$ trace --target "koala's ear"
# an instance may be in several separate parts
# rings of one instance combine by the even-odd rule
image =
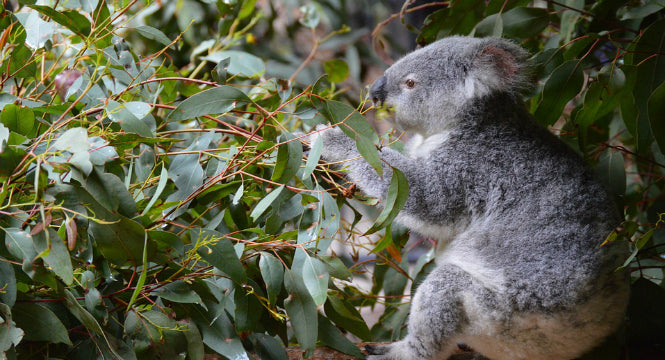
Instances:
[[[518,93],[527,89],[530,85],[527,74],[527,65],[526,61],[528,54],[523,48],[507,40],[491,38],[483,42],[479,48],[474,58],[472,67],[465,84],[467,95],[474,96],[480,96],[496,92],[505,92]]]

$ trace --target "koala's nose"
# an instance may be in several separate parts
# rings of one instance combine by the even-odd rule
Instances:
[[[381,76],[371,85],[370,90],[370,96],[375,106],[376,105],[380,105],[384,102],[386,97],[386,93],[385,86],[387,81],[385,76]]]

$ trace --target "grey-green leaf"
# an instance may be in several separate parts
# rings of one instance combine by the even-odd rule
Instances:
[[[192,96],[180,103],[167,117],[171,121],[176,121],[190,119],[200,116],[215,114],[222,114],[232,110],[243,105],[250,103],[251,101],[242,91],[230,86],[221,86],[203,91]]]
[[[323,305],[326,299],[329,275],[326,266],[319,260],[309,255],[304,249],[300,247],[296,249],[293,261],[292,270],[298,272],[301,276],[306,287],[317,306]]]
[[[326,318],[320,314],[318,316],[318,325],[319,339],[326,345],[343,353],[354,356],[358,358],[365,358],[357,346],[354,345],[350,340],[346,338],[342,332],[338,329]]]
[[[663,82],[653,91],[648,101],[648,110],[649,120],[651,127],[651,131],[660,149],[661,153],[665,153],[665,82]]]
[[[73,346],[68,336],[68,331],[59,318],[48,308],[36,303],[17,303],[12,310],[16,323],[25,333],[25,339],[31,341],[45,341],[51,343],[61,343]]]
[[[267,195],[257,204],[253,210],[250,215],[253,221],[256,221],[271,205],[277,198],[284,189],[284,185],[274,189]]]
[[[193,290],[192,290],[188,284],[181,280],[179,280],[169,283],[159,288],[152,292],[152,294],[173,302],[184,303],[202,303],[202,300],[198,294]]]
[[[261,252],[261,258],[259,262],[259,266],[262,277],[266,285],[269,302],[270,305],[275,305],[277,297],[281,290],[284,276],[284,266],[275,256],[265,252]]]
[[[58,235],[55,231],[49,228],[47,229],[50,240],[50,248],[47,255],[43,257],[44,260],[54,273],[67,285],[71,285],[73,281],[73,270],[70,255],[64,241]],[[33,238],[35,249],[38,253],[42,253],[48,248],[49,240],[46,233],[43,231],[33,236]]]
[[[17,292],[15,272],[12,264],[10,263],[4,258],[0,256],[0,289],[4,290],[0,292],[0,301],[5,304],[9,306],[14,306],[15,301]]]
[[[150,26],[143,25],[141,26],[137,26],[135,29],[140,35],[148,39],[157,41],[163,45],[168,46],[173,42],[165,35],[162,31]]]
[[[216,64],[225,59],[230,59],[230,63],[227,69],[227,72],[234,75],[238,75],[251,78],[261,76],[265,71],[265,64],[260,58],[252,54],[243,51],[233,50],[225,50],[227,51],[214,52],[202,58],[202,59],[210,61]]]
[[[302,278],[297,274],[291,270],[287,269],[285,273],[285,279],[284,284],[290,295],[284,301],[284,305],[300,347],[304,350],[314,350],[318,334],[318,321],[316,305],[304,284]]]
[[[383,209],[372,226],[365,234],[371,234],[391,224],[394,219],[407,201],[409,189],[408,182],[404,174],[398,168],[392,168],[392,175],[385,204]]]
[[[547,125],[552,125],[558,120],[562,113],[566,104],[576,95],[579,93],[584,82],[584,76],[582,70],[582,66],[578,60],[570,60],[557,67],[552,73],[544,86],[542,99],[536,111],[535,116],[540,123]]]
[[[238,284],[244,284],[247,280],[247,276],[243,267],[230,240],[224,237],[217,232],[209,229],[200,229],[196,230],[192,230],[192,237],[198,241],[213,241],[213,243],[201,247],[196,251],[204,260],[229,276],[232,280]]]
[[[287,132],[282,133],[282,140],[287,143],[279,145],[275,167],[272,175],[271,180],[283,184],[289,181],[299,171],[302,160],[302,145],[299,140],[294,140],[293,136]]]

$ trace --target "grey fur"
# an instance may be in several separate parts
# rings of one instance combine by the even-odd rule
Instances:
[[[495,38],[450,37],[413,52],[391,66],[371,89],[373,99],[395,109],[395,125],[416,134],[405,155],[385,147],[379,152],[385,165],[382,178],[358,154],[353,141],[336,128],[322,130],[316,135],[323,138],[323,158],[329,161],[353,160],[344,163],[350,180],[368,195],[385,199],[392,167],[398,168],[406,175],[410,187],[408,201],[396,220],[413,230],[438,240],[437,267],[419,287],[412,301],[407,338],[387,346],[372,348],[371,360],[446,359],[453,353],[458,343],[463,343],[491,359],[572,359],[590,350],[619,326],[628,298],[628,279],[626,273],[614,271],[625,257],[625,249],[619,244],[599,246],[621,219],[608,195],[579,156],[532,119],[518,96],[528,83],[524,76],[527,53],[512,42]]]

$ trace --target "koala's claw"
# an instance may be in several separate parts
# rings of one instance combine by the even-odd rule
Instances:
[[[388,349],[386,346],[382,346],[378,345],[378,346],[367,345],[366,344],[365,349],[370,355],[381,355],[387,353]]]

